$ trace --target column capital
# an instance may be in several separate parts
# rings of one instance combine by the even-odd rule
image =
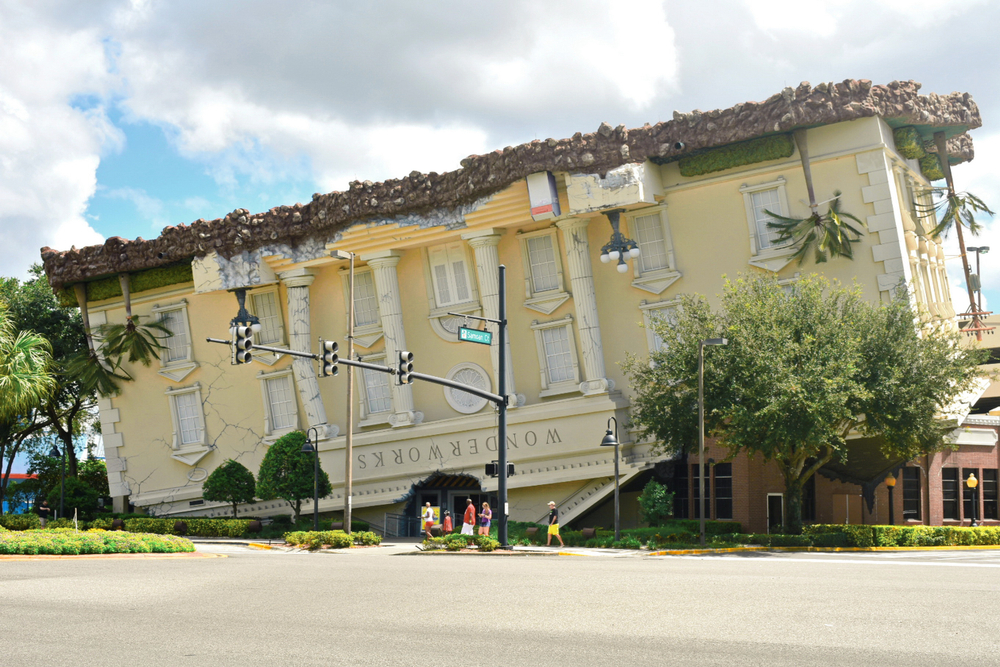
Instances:
[[[358,256],[358,259],[365,262],[372,268],[381,267],[395,267],[399,262],[403,253],[397,250],[384,250]]]
[[[591,223],[591,218],[582,217],[574,217],[561,220],[555,223],[557,227],[563,230],[571,230],[584,229]]]
[[[315,270],[308,268],[299,268],[279,273],[278,276],[282,282],[287,287],[307,287],[311,285],[315,278]]]
[[[488,228],[473,231],[462,234],[461,238],[467,241],[472,248],[482,247],[498,246],[501,236],[505,230],[501,229]]]

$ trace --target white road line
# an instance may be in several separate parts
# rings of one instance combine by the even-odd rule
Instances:
[[[685,558],[730,563],[736,562],[755,563],[779,563],[796,562],[829,564],[833,563],[842,564],[893,565],[964,567],[1000,568],[1000,563],[947,562],[927,561],[881,560],[854,558],[856,559],[836,558],[830,559],[793,557],[781,558],[765,558],[741,559],[698,556],[682,556]],[[659,556],[652,559],[667,559],[671,556]]]

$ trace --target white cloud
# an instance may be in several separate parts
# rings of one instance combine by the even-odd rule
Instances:
[[[101,153],[120,144],[121,135],[99,107],[83,110],[70,106],[75,97],[107,94],[114,84],[106,77],[103,45],[96,30],[61,30],[37,24],[27,9],[4,9],[0,21],[0,81],[0,225],[5,239],[0,252],[0,274],[24,277],[31,262],[40,261],[39,247],[47,244],[58,249],[102,243],[103,237],[90,226],[84,215],[86,203],[96,188],[96,171]]]

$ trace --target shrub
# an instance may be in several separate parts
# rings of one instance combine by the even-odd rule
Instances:
[[[256,483],[253,475],[243,464],[228,458],[222,465],[212,471],[203,484],[203,499],[218,502],[225,502],[231,505],[233,509],[233,518],[237,518],[237,509],[239,504],[253,502],[256,490]]]
[[[376,533],[369,531],[361,531],[352,533],[354,543],[366,546],[381,545],[382,537]]]
[[[668,491],[666,487],[651,479],[646,485],[638,498],[638,502],[644,520],[651,526],[660,526],[669,521],[674,511],[674,494]]]
[[[99,493],[86,483],[74,477],[66,477],[64,487],[64,508],[67,515],[72,518],[74,509],[78,509],[78,516],[82,519],[88,519],[97,513]],[[50,493],[47,498],[50,507],[58,509],[60,502],[60,488],[58,484]]]
[[[642,545],[639,539],[635,537],[629,536],[625,536],[621,541],[621,547],[625,549],[629,549],[636,550],[640,549]]]
[[[827,548],[840,548],[848,546],[848,541],[847,536],[843,533],[816,533],[808,536],[812,538],[813,546]]]
[[[35,514],[29,513],[27,514],[3,514],[0,518],[0,525],[10,530],[19,531],[34,529],[38,529],[40,525],[39,517]]]
[[[500,545],[499,541],[487,536],[476,536],[475,541],[476,545],[481,552],[491,552],[497,549]]]
[[[770,546],[775,547],[805,547],[812,546],[812,541],[810,536],[806,535],[794,535],[774,534],[770,536]]]

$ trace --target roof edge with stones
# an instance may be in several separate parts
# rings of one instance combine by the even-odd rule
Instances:
[[[823,83],[813,87],[805,81],[796,88],[789,87],[762,102],[745,102],[724,110],[675,112],[672,120],[631,130],[602,123],[596,132],[559,140],[539,140],[463,159],[460,168],[443,174],[412,172],[406,177],[378,183],[352,181],[347,191],[314,195],[311,203],[277,207],[255,215],[241,208],[219,219],[165,227],[155,240],[110,238],[103,244],[60,252],[47,247],[41,249],[44,268],[53,289],[118,273],[140,271],[214,253],[229,257],[279,242],[293,244],[312,238],[329,239],[352,224],[373,219],[388,219],[466,204],[492,194],[533,173],[547,171],[601,174],[628,163],[640,163],[647,160],[668,161],[688,153],[768,135],[874,116],[882,117],[895,124],[948,129],[950,150],[961,162],[973,158],[971,139],[962,133],[982,125],[978,107],[968,93],[919,95],[920,84],[913,81],[897,81],[877,86],[866,80],[846,80],[840,83]]]

